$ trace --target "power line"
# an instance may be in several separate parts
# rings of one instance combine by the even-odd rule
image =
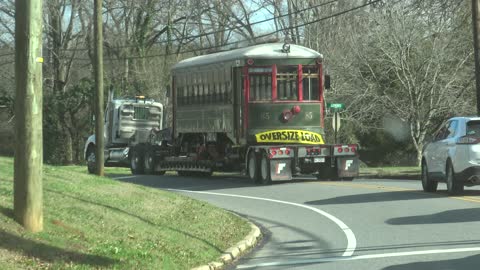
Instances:
[[[228,31],[241,29],[245,27],[242,26],[237,26],[233,27],[229,27],[201,34],[168,40],[165,40],[154,42],[156,44],[161,44],[165,43],[178,41],[182,41],[186,39],[194,39],[215,34]],[[327,2],[319,4],[306,8],[289,13],[284,14],[279,16],[274,16],[270,18],[254,22],[248,25],[251,26],[271,21],[276,19],[285,17],[300,13],[316,8],[332,4],[340,0],[332,0]],[[122,48],[126,48],[137,47],[134,45],[126,45],[122,46],[118,46],[112,47],[117,49]],[[64,49],[61,51],[71,51],[88,50],[88,48],[79,48],[75,49]]]
[[[270,36],[279,32],[284,32],[282,31],[290,30],[297,27],[302,27],[337,17],[345,14],[351,12],[361,9],[376,3],[383,1],[384,0],[376,0],[351,8],[347,10],[341,11],[325,17],[311,21],[298,25],[284,28],[280,29],[255,37],[255,39],[259,39]],[[248,42],[250,40],[241,40],[239,41],[235,41],[227,43],[221,45],[209,46],[211,47],[182,51],[178,53],[180,54],[189,53],[208,50],[219,48],[226,46],[237,44],[244,42]],[[160,57],[178,54],[176,53],[171,53],[169,54],[155,54],[143,56],[136,56],[128,57],[120,59],[112,58],[105,60],[117,60],[134,59],[138,59]],[[86,61],[91,59],[85,58],[73,58],[76,60],[82,60]]]

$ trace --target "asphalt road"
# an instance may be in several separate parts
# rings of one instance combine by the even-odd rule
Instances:
[[[341,269],[371,270],[376,269],[388,270],[419,269],[423,270],[470,269],[480,269],[480,188],[467,188],[464,196],[448,197],[443,184],[439,184],[439,193],[429,194],[422,192],[420,181],[377,179],[357,179],[352,182],[325,182],[306,177],[294,182],[278,183],[268,186],[254,186],[246,178],[234,176],[203,178],[194,178],[174,176],[124,176],[119,180],[152,187],[172,190],[241,214],[261,226],[265,234],[265,239],[255,250],[239,260],[231,269]]]

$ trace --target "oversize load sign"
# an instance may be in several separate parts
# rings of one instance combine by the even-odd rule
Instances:
[[[273,130],[275,131],[270,131],[259,133],[255,135],[257,142],[262,142],[291,143],[314,144],[324,144],[323,138],[320,134],[313,132],[301,130]]]

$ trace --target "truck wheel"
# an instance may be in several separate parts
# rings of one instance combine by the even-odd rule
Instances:
[[[144,173],[144,156],[140,148],[138,147],[133,147],[133,148],[130,153],[130,163],[131,173],[135,175]]]
[[[453,166],[450,160],[448,160],[446,168],[447,180],[447,190],[449,195],[456,195],[464,191],[464,186],[460,179],[456,178]]]
[[[89,146],[87,150],[87,155],[86,153],[87,159],[87,165],[88,173],[93,174],[96,172],[96,164],[95,147],[93,146]]]
[[[200,175],[202,177],[211,177],[213,175],[213,171],[209,171],[207,172],[201,172]]]
[[[259,172],[258,159],[256,154],[254,150],[251,150],[248,155],[247,171],[248,173],[249,178],[255,183],[258,184],[260,180],[259,177]]]
[[[314,176],[316,176],[317,180],[330,180],[335,181],[337,177],[336,176],[336,167],[333,168],[327,165],[328,166],[322,166],[320,167],[318,173]]]
[[[260,163],[260,172],[261,182],[263,185],[267,185],[271,184],[271,179],[270,162],[265,152],[263,152]]]
[[[188,173],[188,171],[177,171],[177,174],[180,176],[184,177],[189,176]]]
[[[153,173],[156,175],[165,175],[166,171],[157,171]]]
[[[154,174],[155,158],[154,151],[152,150],[147,150],[146,152],[145,150],[144,161],[144,170],[145,174],[150,175]]]
[[[437,191],[438,183],[437,181],[433,181],[429,176],[428,169],[427,165],[425,161],[423,161],[421,166],[422,178],[422,186],[424,191],[427,192],[435,192]]]

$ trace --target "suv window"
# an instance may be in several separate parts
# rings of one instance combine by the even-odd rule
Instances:
[[[437,141],[445,139],[449,133],[448,132],[448,128],[450,124],[450,121],[442,125],[442,128],[436,133],[435,138],[434,140]]]
[[[480,121],[478,120],[474,120],[476,121],[471,121],[467,122],[466,131],[466,135],[474,137],[479,137],[480,139]]]
[[[455,136],[458,126],[458,120],[454,120],[453,122],[452,120],[448,126],[447,131],[447,136],[445,137],[450,138],[451,138]]]

